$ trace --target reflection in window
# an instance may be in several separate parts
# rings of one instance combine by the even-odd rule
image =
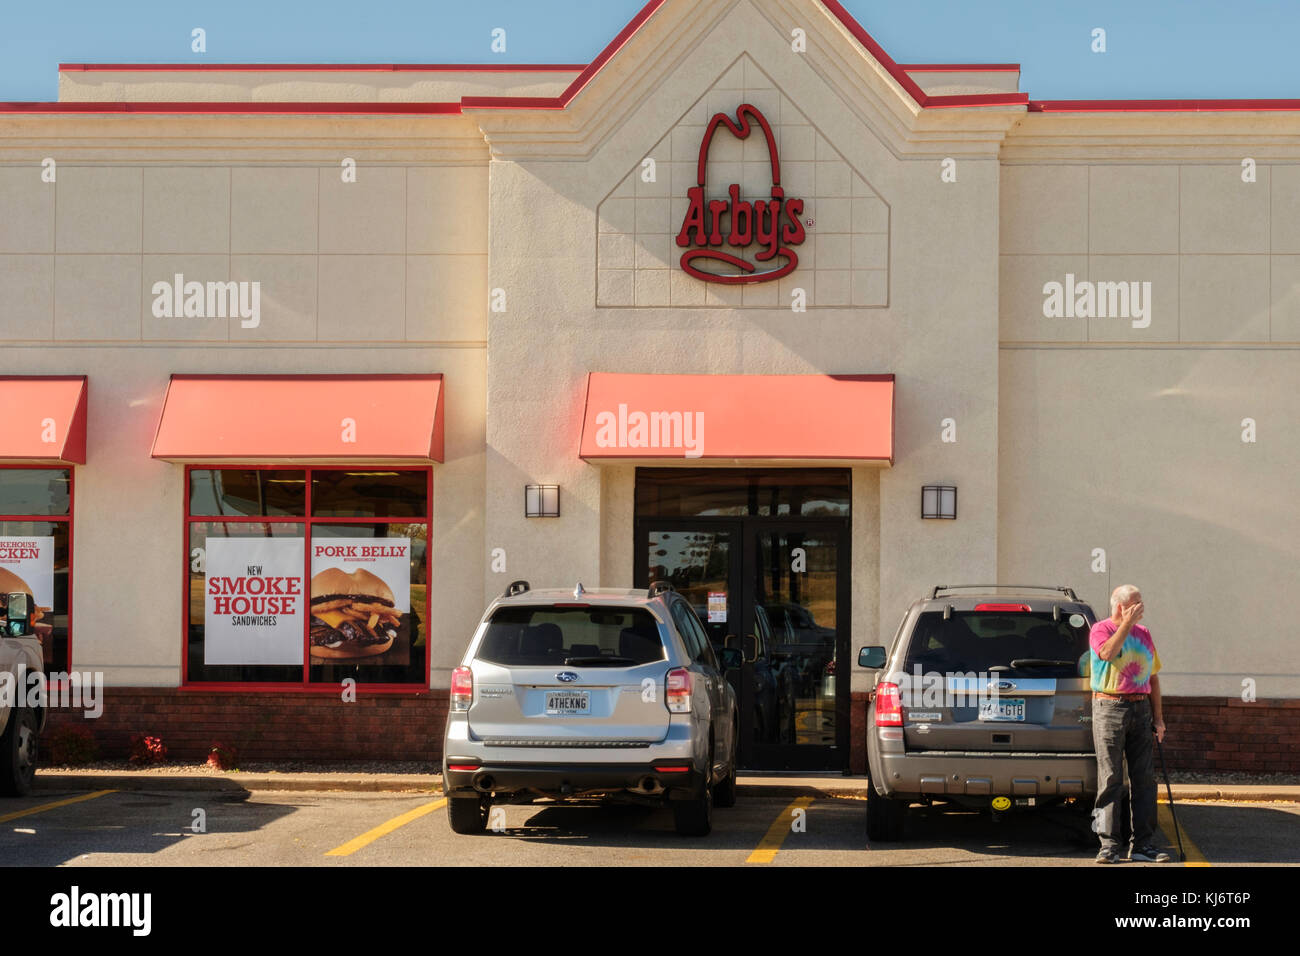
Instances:
[[[782,469],[755,471],[739,469],[667,469],[639,468],[636,477],[635,507],[637,517],[784,516],[813,517],[846,517],[850,514],[851,484],[849,469]]]
[[[306,472],[252,469],[195,469],[190,471],[190,514],[195,515],[236,516],[301,516],[305,511]]]

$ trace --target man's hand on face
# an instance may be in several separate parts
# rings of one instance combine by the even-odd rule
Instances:
[[[1137,623],[1142,619],[1144,606],[1143,602],[1135,602],[1121,608],[1121,623],[1131,626]]]

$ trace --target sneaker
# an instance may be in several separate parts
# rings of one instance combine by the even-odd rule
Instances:
[[[1114,864],[1120,862],[1119,856],[1114,848],[1103,847],[1099,852],[1095,860],[1096,863],[1103,864]]]
[[[1133,862],[1145,862],[1166,863],[1171,861],[1171,856],[1166,852],[1159,850],[1154,847],[1145,847],[1141,848],[1135,848],[1130,851],[1129,860]]]

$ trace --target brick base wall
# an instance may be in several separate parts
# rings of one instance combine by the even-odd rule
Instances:
[[[355,703],[343,703],[340,694],[246,693],[219,693],[157,688],[105,688],[103,712],[98,719],[86,719],[80,710],[51,710],[44,735],[46,740],[62,726],[84,726],[93,732],[102,758],[128,757],[130,737],[138,732],[160,737],[168,750],[169,759],[202,762],[217,742],[235,747],[241,760],[398,760],[436,763],[441,760],[442,740],[448,706],[448,690],[437,690],[417,696],[367,695],[361,688]]]
[[[1269,699],[1247,703],[1235,698],[1181,697],[1165,696],[1162,702],[1167,731],[1163,747],[1167,769],[1214,772],[1300,773],[1300,699]],[[856,774],[866,774],[867,693],[853,693],[851,697],[850,728],[850,770]]]
[[[850,725],[850,742],[849,765],[850,772],[856,775],[865,775],[867,771],[867,715],[869,703],[869,694],[864,692],[853,692],[851,696]]]
[[[173,759],[203,761],[215,742],[235,746],[242,760],[390,760],[439,762],[448,701],[446,689],[415,696],[359,694],[356,703],[343,703],[338,694],[220,693],[154,688],[105,688],[103,716],[89,721],[79,711],[51,710],[45,737],[62,727],[82,725],[92,730],[103,758],[127,757],[132,734],[143,733],[161,737]],[[1300,772],[1300,700],[1260,700],[1249,704],[1236,699],[1167,696],[1163,703],[1168,731],[1163,748],[1169,770]],[[867,693],[851,694],[849,767],[853,774],[866,773]]]
[[[1300,699],[1269,699],[1247,703],[1236,698],[1164,697],[1163,708],[1167,732],[1163,746],[1166,761],[1170,769],[1213,771],[1253,771],[1273,773],[1300,773]]]

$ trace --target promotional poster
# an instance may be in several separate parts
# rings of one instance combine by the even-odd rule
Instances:
[[[204,662],[208,664],[301,664],[303,658],[304,538],[214,537],[207,541],[205,596],[205,629]]]
[[[9,574],[0,573],[0,592],[19,591],[30,591],[35,606],[34,621],[48,620],[54,601],[53,563],[54,559],[55,541],[54,537],[0,537],[0,571]]]
[[[330,661],[379,665],[407,665],[410,654],[410,538],[329,538],[312,542],[311,625],[310,641],[313,664]]]

